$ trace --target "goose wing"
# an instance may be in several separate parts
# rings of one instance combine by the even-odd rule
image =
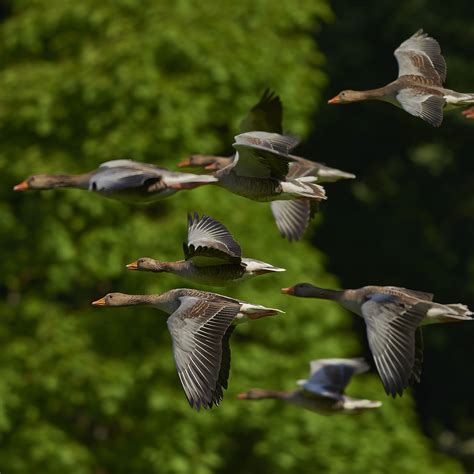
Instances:
[[[116,160],[112,160],[102,163],[99,167],[99,169],[112,168],[127,168],[139,171],[148,172],[156,172],[160,173],[168,170],[164,168],[161,168],[149,163],[145,163],[127,159],[118,159]]]
[[[246,117],[241,121],[239,129],[240,133],[251,132],[257,130],[282,134],[282,121],[283,109],[281,101],[278,95],[266,88],[259,102],[251,108]]]
[[[441,53],[440,45],[434,38],[430,37],[420,29],[412,36],[401,44],[394,52],[399,68],[399,76],[410,75],[422,76],[435,85],[442,86],[446,79],[447,71],[445,60]]]
[[[241,248],[224,225],[208,216],[204,215],[200,218],[196,212],[194,215],[188,214],[188,241],[183,246],[186,260],[191,259],[195,265],[220,265],[229,263],[240,264],[241,260]]]
[[[434,95],[425,90],[423,87],[411,87],[399,90],[396,96],[397,101],[398,101],[403,109],[410,114],[421,118],[434,127],[438,127],[441,125],[443,118],[443,111],[446,101],[442,95]]]
[[[421,323],[431,305],[423,302],[409,305],[397,296],[380,293],[374,293],[367,296],[367,301],[361,306],[361,311],[366,323],[368,340],[371,351],[379,374],[386,392],[394,397],[402,394],[404,389],[409,385],[410,377],[414,369],[415,361],[415,331]]]
[[[388,286],[385,288],[390,289],[404,293],[408,296],[417,298],[422,300],[431,301],[433,300],[434,296],[433,294],[427,292],[417,291],[401,287]]]
[[[299,240],[303,235],[313,214],[312,204],[309,199],[301,199],[297,200],[292,200],[272,201],[270,205],[273,216],[281,236],[291,241]]]
[[[103,192],[114,192],[129,189],[138,188],[147,184],[161,183],[163,174],[159,168],[142,169],[120,166],[105,166],[101,165],[96,173],[95,172],[89,181],[89,190]],[[115,160],[118,162],[130,160]]]
[[[310,379],[301,384],[303,390],[321,396],[328,396],[332,398],[339,398],[343,393],[353,374],[367,371],[370,368],[363,358],[356,358],[352,359],[323,359],[311,361],[310,366]]]
[[[293,137],[271,133],[255,131],[238,135],[235,139],[233,146],[237,151],[233,162],[230,167],[224,168],[232,171],[238,175],[243,176],[262,178],[272,178],[280,180],[284,180],[288,172],[288,165],[292,160],[288,154],[299,142]]]
[[[202,407],[209,408],[220,403],[223,397],[222,388],[226,388],[230,365],[230,350],[228,346],[228,342],[231,332],[227,332],[240,309],[240,305],[208,301],[198,298],[186,296],[179,298],[180,306],[167,320],[168,327],[173,341],[173,353],[179,377],[187,398],[191,406],[198,410]]]

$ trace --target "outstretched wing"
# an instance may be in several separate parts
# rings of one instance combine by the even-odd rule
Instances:
[[[386,392],[394,397],[402,394],[404,389],[409,386],[410,380],[415,364],[415,332],[425,316],[430,307],[430,303],[418,303],[411,306],[404,302],[396,296],[379,293],[375,293],[368,296],[368,300],[362,305],[361,310],[366,323],[368,340],[371,351],[379,374]]]
[[[321,396],[325,396],[336,397],[342,395],[353,374],[367,371],[370,368],[363,358],[356,358],[352,359],[323,359],[311,361],[310,366],[310,376],[309,380],[302,384],[302,388],[306,391],[312,392]]]
[[[241,176],[257,177],[262,178],[272,178],[280,180],[284,180],[288,172],[288,165],[292,160],[288,155],[291,150],[296,146],[298,142],[294,137],[281,135],[273,133],[255,131],[239,135],[235,137],[236,142],[232,145],[238,151],[232,165],[232,170],[237,174]]]
[[[307,227],[312,215],[311,203],[309,199],[300,199],[298,200],[292,200],[272,201],[270,204],[272,213],[281,236],[291,241],[299,240],[303,235]]]
[[[223,397],[222,388],[226,388],[230,364],[230,351],[228,347],[229,329],[240,308],[239,304],[226,304],[208,301],[193,297],[180,297],[180,307],[167,319],[168,327],[173,340],[173,353],[179,377],[188,400],[191,406],[198,410],[202,407],[209,408],[220,403]]]
[[[183,244],[183,247],[186,260],[191,259],[194,264],[203,266],[214,265],[221,265],[231,263],[240,264],[241,260],[241,248],[224,225],[208,216],[203,215],[201,219],[196,212],[194,215],[188,214],[188,239],[187,244]]]
[[[281,101],[278,95],[266,88],[259,102],[251,108],[246,117],[241,121],[239,129],[241,133],[256,131],[262,131],[282,134],[282,120],[283,110]]]
[[[442,86],[446,79],[447,71],[446,64],[438,42],[434,39],[430,37],[420,29],[411,37],[405,41],[395,50],[394,54],[397,60],[399,68],[399,76],[410,75],[422,76],[430,81],[435,85]]]
[[[403,109],[412,115],[422,118],[424,120],[434,127],[438,127],[441,125],[443,118],[443,109],[445,105],[445,98],[441,95],[433,95],[428,93],[422,88],[411,87],[402,89],[397,93],[396,98]]]

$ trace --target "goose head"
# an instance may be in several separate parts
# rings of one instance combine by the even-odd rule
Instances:
[[[329,104],[341,104],[355,102],[360,101],[366,99],[363,93],[359,91],[348,90],[344,90],[328,101]]]
[[[125,266],[131,270],[155,272],[157,273],[166,271],[166,267],[164,263],[154,259],[146,257],[142,257],[137,260],[130,263]]]
[[[35,175],[30,177],[18,184],[14,186],[13,191],[37,190],[44,190],[53,188],[58,186],[58,177],[49,175]]]
[[[300,283],[290,287],[286,288],[282,288],[281,291],[284,295],[285,294],[301,297],[314,297],[315,292],[320,289],[311,284],[307,283]]]
[[[134,298],[134,295],[130,295],[121,293],[110,293],[101,298],[92,302],[92,305],[97,306],[126,306],[130,305],[137,304],[136,298]]]

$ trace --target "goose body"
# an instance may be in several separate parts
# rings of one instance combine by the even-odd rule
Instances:
[[[441,304],[433,302],[433,294],[389,286],[367,286],[359,289],[337,290],[325,289],[304,283],[288,288],[283,288],[282,292],[289,295],[335,300],[347,309],[362,317],[365,321],[369,346],[386,393],[393,396],[402,395],[403,391],[411,383],[420,380],[423,354],[422,336],[420,326],[432,323],[469,321],[473,319],[473,314],[466,305],[458,304]]]
[[[253,277],[268,273],[285,271],[285,269],[276,267],[270,264],[250,258],[242,258],[240,245],[234,239],[226,227],[219,222],[207,216],[199,217],[196,213],[194,216],[188,215],[188,236],[187,243],[183,244],[185,260],[174,262],[162,262],[149,258],[141,258],[126,266],[132,270],[173,273],[191,281],[207,285],[222,286],[243,281]]]
[[[98,193],[107,197],[129,201],[144,202],[151,202],[168,197],[182,189],[191,189],[198,186],[218,181],[213,176],[174,172],[145,163],[122,159],[110,161],[101,164],[97,170],[79,175],[34,175],[14,187],[14,191],[35,190],[43,190],[61,188],[72,188],[83,189]]]
[[[285,392],[281,391],[255,389],[239,394],[237,398],[247,400],[279,399],[291,404],[322,414],[347,413],[353,413],[380,407],[382,402],[362,399],[356,399],[345,395],[344,391],[352,376],[370,370],[364,359],[356,358],[354,359],[323,359],[311,361],[310,366],[310,378],[306,380],[300,380],[296,383],[301,387],[299,389]]]
[[[412,115],[419,117],[436,127],[441,125],[443,118],[443,109],[449,110],[474,104],[474,93],[460,93],[443,87],[447,73],[446,64],[439,45],[436,40],[419,30],[411,37],[402,43],[394,52],[399,68],[399,74],[397,79],[383,87],[364,91],[344,90],[328,102],[332,104],[338,104],[369,100],[379,100],[391,103],[401,108]]]
[[[173,341],[173,353],[179,378],[191,407],[196,409],[209,408],[220,403],[223,398],[223,390],[227,388],[230,366],[230,353],[229,340],[235,325],[245,321],[278,314],[280,310],[252,304],[239,300],[214,293],[184,288],[169,291],[160,295],[131,295],[120,293],[110,293],[91,304],[98,306],[124,306],[149,305],[171,315],[166,322]]]

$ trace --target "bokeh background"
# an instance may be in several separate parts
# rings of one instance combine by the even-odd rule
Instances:
[[[358,287],[367,284],[390,284],[434,292],[439,302],[474,304],[474,258],[471,250],[474,232],[474,127],[457,112],[448,114],[439,130],[387,104],[363,103],[345,107],[329,107],[325,101],[344,88],[373,88],[395,79],[397,70],[392,50],[421,26],[440,41],[448,66],[448,88],[474,91],[474,35],[472,1],[442,2],[419,0],[353,2],[348,0],[245,0],[235,1],[115,0],[3,0],[0,4],[0,194],[0,292],[0,471],[7,473],[261,473],[463,473],[474,469],[474,325],[437,325],[426,329],[423,383],[397,400],[387,398],[375,373],[355,377],[348,393],[384,401],[383,409],[357,416],[324,417],[273,401],[253,403],[236,400],[236,394],[251,387],[293,389],[295,380],[306,376],[311,358],[369,355],[362,323],[333,303],[281,296],[278,289],[304,280],[331,287]],[[103,161],[125,157],[171,167],[191,153],[228,153],[240,120],[268,86],[276,90],[285,105],[284,128],[305,141],[298,151],[305,156],[358,175],[357,181],[327,185],[328,198],[303,241],[291,244],[278,236],[268,205],[250,202],[214,187],[200,188],[147,207],[131,206],[78,190],[14,194],[11,187],[32,173],[79,173],[93,169]],[[110,291],[156,293],[188,284],[172,276],[128,272],[125,264],[143,255],[168,260],[180,259],[188,211],[204,212],[224,222],[242,245],[245,254],[289,269],[285,274],[265,276],[221,292],[285,310],[287,314],[241,326],[233,334],[231,384],[219,409],[197,413],[189,408],[177,379],[164,315],[152,309],[92,309],[90,302]]]

